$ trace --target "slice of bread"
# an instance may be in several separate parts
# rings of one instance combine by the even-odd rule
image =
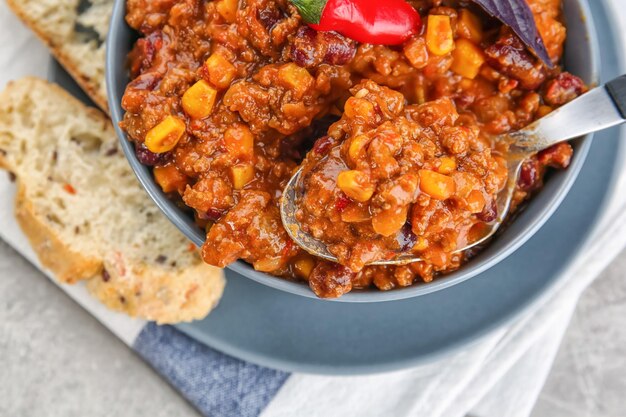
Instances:
[[[110,0],[7,0],[8,4],[18,17],[28,25],[48,46],[55,57],[99,107],[107,111],[107,103],[105,83],[105,42],[114,1]]]
[[[222,271],[203,263],[193,245],[172,225],[149,199],[132,172],[121,150],[112,126],[104,114],[95,109],[88,108],[60,88],[42,80],[27,78],[10,84],[0,96],[0,166],[15,174],[17,181],[16,217],[44,266],[53,272],[61,281],[71,283],[86,278],[91,292],[109,307],[136,316],[162,323],[170,323],[202,318],[216,305],[223,291],[224,280]]]

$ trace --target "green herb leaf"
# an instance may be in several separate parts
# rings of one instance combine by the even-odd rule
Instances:
[[[321,17],[328,0],[290,0],[293,5],[297,8],[300,14],[305,22],[311,24],[320,24]]]

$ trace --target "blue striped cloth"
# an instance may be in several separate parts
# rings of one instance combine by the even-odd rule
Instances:
[[[259,415],[291,374],[285,372],[274,370],[239,360],[202,345],[170,326],[160,326],[150,323],[144,327],[132,347],[165,378],[204,415],[208,417],[255,417]]]

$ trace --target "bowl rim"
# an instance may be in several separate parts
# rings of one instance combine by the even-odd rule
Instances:
[[[562,174],[561,183],[539,213],[532,218],[523,230],[513,237],[500,249],[483,259],[476,258],[458,270],[442,276],[428,283],[419,283],[411,286],[387,291],[373,290],[354,290],[338,298],[332,299],[319,299],[310,289],[306,283],[287,280],[256,270],[246,262],[239,260],[225,267],[249,279],[278,290],[309,298],[333,302],[364,303],[393,301],[416,297],[438,291],[463,282],[478,275],[508,257],[531,238],[548,220],[558,208],[574,183],[585,161],[592,142],[593,134],[577,139],[578,145],[571,164]],[[116,89],[117,84],[121,82],[127,69],[117,65],[116,48],[123,44],[120,40],[123,30],[131,30],[125,20],[125,12],[126,0],[115,0],[107,39],[105,77],[109,109],[116,133],[124,153],[135,175],[151,199],[171,222],[188,238],[199,247],[204,243],[204,233],[195,224],[192,219],[179,208],[163,193],[154,180],[150,169],[139,162],[136,157],[133,145],[119,125],[122,119],[121,98]],[[598,84],[600,71],[600,54],[598,38],[593,19],[583,17],[592,15],[587,0],[572,0],[578,6],[590,51],[590,85]]]

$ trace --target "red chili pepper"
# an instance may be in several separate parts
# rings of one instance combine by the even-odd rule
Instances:
[[[399,45],[421,29],[421,19],[419,13],[409,4],[404,0],[291,0],[298,10],[307,24],[318,31],[335,31],[347,37],[362,43],[386,45]]]

